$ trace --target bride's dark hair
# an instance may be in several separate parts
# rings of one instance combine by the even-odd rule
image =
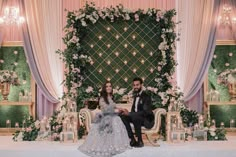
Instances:
[[[107,105],[108,104],[109,104],[108,98],[108,94],[106,90],[106,85],[109,83],[112,85],[110,81],[106,81],[102,87],[102,89],[100,93],[100,98],[103,98]],[[112,89],[111,96],[113,94],[113,90]]]

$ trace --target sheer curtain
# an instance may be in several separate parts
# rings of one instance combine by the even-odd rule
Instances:
[[[200,89],[204,80],[205,75],[209,67],[213,54],[215,46],[216,32],[218,12],[219,12],[220,0],[187,0],[179,0],[176,2],[177,14],[177,21],[182,21],[177,27],[177,31],[181,34],[179,43],[177,41],[177,60],[178,64],[177,69],[177,82],[179,86],[184,93],[184,97],[185,101],[189,101]],[[202,105],[202,101],[196,104],[198,105]],[[199,108],[199,106],[195,106],[195,108]]]
[[[32,0],[30,1],[24,0],[23,3],[26,19],[26,23],[23,27],[23,33],[25,49],[30,67],[37,84],[39,88],[38,90],[38,117],[40,118],[44,115],[51,115],[55,106],[49,105],[53,103],[54,105],[59,102],[58,98],[62,96],[63,91],[63,87],[61,84],[63,80],[63,64],[58,55],[55,51],[62,48],[62,0],[53,1],[43,0]],[[43,101],[46,99],[48,101]]]

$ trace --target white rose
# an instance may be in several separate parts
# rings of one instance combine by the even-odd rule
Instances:
[[[40,127],[40,121],[38,119],[36,122],[35,120],[35,124],[34,122],[36,128],[39,129]]]
[[[78,54],[73,54],[73,59],[76,59],[74,60],[78,59]]]
[[[210,131],[210,135],[213,136],[217,135],[216,134],[214,131]]]
[[[93,89],[90,85],[86,90],[87,93],[91,93],[93,90]]]
[[[119,91],[119,94],[122,95],[123,95],[126,90],[125,88],[121,88]]]
[[[215,132],[216,128],[217,127],[212,126],[208,129],[210,130],[208,131]]]
[[[85,26],[83,27],[87,26],[86,22],[83,20],[81,20],[82,26]]]
[[[130,20],[130,18],[129,14],[125,14],[125,20]]]
[[[136,23],[138,20],[139,22],[139,16],[140,15],[136,14],[134,15]]]

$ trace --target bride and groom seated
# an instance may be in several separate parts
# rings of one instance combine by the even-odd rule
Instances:
[[[151,98],[146,92],[142,90],[143,84],[143,80],[140,78],[133,78],[133,87],[134,97],[132,107],[130,112],[126,109],[121,108],[117,107],[113,99],[112,90],[112,86],[111,82],[106,82],[102,88],[101,95],[99,100],[99,104],[102,111],[101,114],[96,115],[95,122],[92,126],[90,131],[85,141],[78,149],[89,156],[102,156],[100,157],[108,156],[112,156],[123,152],[128,149],[132,147],[143,147],[144,145],[142,138],[141,126],[143,126],[148,129],[152,128],[154,124],[154,115],[152,111],[152,103]],[[132,131],[131,124],[133,124],[135,132]]]

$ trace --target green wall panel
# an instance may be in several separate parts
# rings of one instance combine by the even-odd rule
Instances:
[[[8,97],[9,101],[15,101],[13,102],[19,101],[19,93],[25,91],[30,91],[30,82],[31,74],[27,63],[26,60],[23,47],[17,46],[15,47],[1,47],[0,50],[0,59],[5,61],[3,62],[5,63],[0,63],[0,69],[3,70],[15,70],[18,76],[20,81],[20,85],[18,86],[11,86],[10,93]],[[25,115],[29,113],[28,108],[29,107],[23,106],[0,106],[0,127],[5,127],[6,124],[6,120],[9,119],[11,120],[13,127],[16,121],[17,122],[21,123]],[[18,54],[14,54],[14,50],[18,52]],[[16,67],[14,64],[14,62],[18,63]],[[26,80],[26,83],[24,85],[23,80]],[[2,97],[0,94],[0,98],[2,101]]]
[[[214,56],[210,67],[208,73],[208,91],[212,90],[216,89],[215,90],[219,91],[220,95],[220,98],[222,102],[226,102],[230,101],[230,96],[228,92],[228,88],[226,86],[217,83],[217,78],[219,74],[227,69],[235,69],[236,67],[236,45],[217,45],[215,49]],[[222,105],[216,105],[210,106],[210,113],[211,119],[215,119],[217,127],[221,126],[220,125],[220,121],[225,123],[225,127],[229,127],[230,118],[236,120],[236,103],[235,101],[235,106],[233,105]],[[228,55],[232,52],[232,56]],[[229,66],[226,65],[226,63],[229,63]]]
[[[220,45],[216,46],[213,60],[209,69],[208,76],[208,82],[209,86],[208,87],[208,91],[215,88],[216,90],[220,92],[221,96],[220,95],[221,101],[229,101],[230,99],[230,98],[227,87],[223,85],[217,83],[217,78],[219,74],[227,69],[235,69],[236,67],[236,45]],[[230,56],[229,57],[229,53],[231,53],[234,55]],[[224,65],[229,62],[229,66]],[[214,71],[215,69],[216,71],[216,72]]]
[[[216,126],[219,127],[220,127],[220,123],[223,122],[224,122],[225,127],[229,127],[230,125],[230,120],[232,119],[236,120],[236,102],[235,105],[214,105],[214,104],[210,106],[210,115],[211,119],[215,119],[216,123]]]

